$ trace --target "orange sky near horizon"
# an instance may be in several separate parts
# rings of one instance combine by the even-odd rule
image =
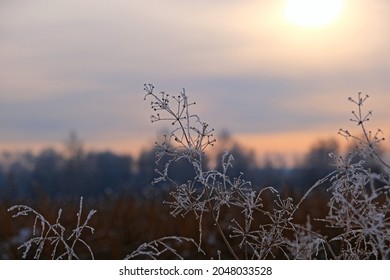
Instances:
[[[325,141],[335,140],[339,145],[340,151],[333,151],[342,155],[353,142],[347,140],[336,132],[332,134],[325,132],[311,133],[313,132],[291,132],[271,134],[266,135],[262,134],[252,134],[230,135],[229,144],[237,144],[241,147],[243,152],[253,154],[256,161],[260,165],[264,163],[264,160],[271,159],[277,165],[293,166],[301,163],[307,153],[318,144]],[[142,152],[149,151],[154,147],[157,137],[145,139],[129,139],[129,141],[115,141],[103,143],[101,141],[93,142],[82,141],[83,147],[86,152],[95,152],[110,151],[119,154],[126,154],[138,158]],[[64,144],[65,140],[61,142],[23,143],[8,144],[4,146],[0,146],[0,151],[7,151],[19,153],[30,152],[37,154],[45,149],[52,148],[61,153],[65,150]],[[217,141],[215,147],[209,147],[206,151],[213,159],[213,154],[223,149],[220,145],[220,139],[216,137]],[[386,150],[390,147],[387,140],[382,145]],[[357,130],[355,135],[359,135],[359,131]]]

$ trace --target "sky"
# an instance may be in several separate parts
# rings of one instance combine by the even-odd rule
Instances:
[[[88,148],[136,153],[152,144],[164,125],[150,123],[150,104],[144,101],[143,84],[153,83],[156,90],[176,94],[184,88],[190,99],[198,102],[195,111],[218,132],[228,130],[240,143],[260,153],[273,152],[293,155],[303,152],[320,139],[333,137],[342,140],[337,134],[340,127],[358,131],[355,125],[349,123],[350,113],[355,108],[346,99],[360,92],[371,95],[366,108],[374,110],[372,126],[390,134],[388,105],[390,101],[390,35],[388,37],[390,0],[342,0],[337,17],[323,25],[297,22],[287,16],[288,1],[178,0],[139,1],[125,0],[1,0],[0,6],[0,149],[39,149],[47,145],[62,144],[71,131],[75,131]],[[307,12],[308,6],[298,6],[297,2],[292,4],[301,12]]]

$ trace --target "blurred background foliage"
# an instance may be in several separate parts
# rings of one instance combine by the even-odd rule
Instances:
[[[95,234],[86,237],[97,259],[122,259],[129,253],[145,242],[166,236],[184,236],[199,239],[198,224],[194,223],[194,219],[174,218],[169,214],[169,206],[162,202],[169,200],[170,185],[164,181],[152,186],[156,166],[155,157],[156,147],[143,151],[138,158],[128,155],[115,154],[109,151],[99,152],[86,152],[76,133],[72,132],[64,145],[64,151],[60,152],[48,147],[37,154],[30,152],[18,153],[2,152],[0,158],[0,259],[21,259],[22,252],[16,248],[31,236],[33,220],[28,217],[15,219],[6,210],[11,206],[17,204],[29,205],[54,223],[59,208],[63,209],[62,223],[70,228],[75,223],[79,197],[84,196],[84,208],[86,212],[93,208],[98,211],[89,224],[95,228]],[[213,157],[208,160],[209,164],[220,170],[219,160],[225,149],[229,149],[234,158],[234,164],[227,174],[233,178],[242,175],[245,180],[251,181],[253,188],[273,187],[296,201],[318,180],[334,170],[329,153],[340,153],[338,142],[333,139],[319,141],[309,149],[307,153],[292,166],[286,165],[282,156],[264,156],[261,160],[256,159],[255,154],[242,148],[226,133],[221,139]],[[185,244],[177,246],[185,258],[217,258],[217,250],[224,247],[216,233],[212,221],[204,219],[203,235],[205,239],[202,244],[206,256],[200,254],[193,248],[187,248]],[[328,195],[326,185],[311,194],[301,207],[296,219],[304,225],[308,214],[313,218],[327,216]],[[194,177],[193,170],[187,161],[175,162],[175,174],[169,174],[177,183],[185,183]],[[329,237],[336,234],[319,222],[313,224],[314,229]],[[236,214],[229,210],[222,214],[229,220]],[[273,204],[272,198],[265,198],[265,203]],[[380,168],[368,161],[371,169]],[[50,259],[50,251],[42,256]],[[164,162],[160,160],[159,165],[164,166]],[[351,143],[350,150],[355,146]]]

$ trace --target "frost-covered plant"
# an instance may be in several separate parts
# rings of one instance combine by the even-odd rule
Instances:
[[[362,95],[359,91],[357,99],[350,97],[347,99],[358,107],[358,111],[357,112],[354,110],[351,112],[353,116],[350,121],[357,124],[360,128],[363,135],[361,136],[357,136],[352,133],[348,130],[344,129],[340,129],[338,133],[344,137],[348,140],[355,140],[358,144],[358,152],[365,158],[371,158],[376,161],[383,168],[387,168],[387,174],[390,170],[390,164],[386,162],[378,152],[380,143],[384,141],[383,132],[381,129],[378,129],[374,132],[366,127],[366,123],[369,122],[371,117],[372,117],[373,111],[371,110],[366,113],[363,109],[364,104],[369,97],[369,95],[362,96]]]
[[[130,254],[125,257],[125,260],[133,259],[138,257],[145,258],[155,259],[159,258],[165,254],[172,255],[178,259],[184,259],[184,256],[176,250],[173,246],[175,245],[182,244],[184,241],[193,245],[197,248],[198,252],[205,254],[195,241],[191,238],[180,237],[174,236],[168,236],[170,237],[165,237],[155,240],[148,243],[144,243],[135,250]]]
[[[167,202],[171,208],[171,214],[175,216],[179,215],[186,217],[188,213],[193,213],[198,221],[199,235],[199,246],[201,246],[203,237],[203,219],[205,215],[209,215],[214,223],[215,227],[231,256],[235,259],[243,258],[250,259],[279,258],[295,258],[289,236],[305,228],[294,223],[294,215],[297,209],[307,195],[295,206],[291,198],[283,198],[276,189],[269,187],[261,189],[254,189],[249,182],[243,179],[243,174],[237,178],[230,178],[227,174],[228,169],[232,167],[234,159],[232,155],[227,152],[223,154],[221,161],[222,170],[209,169],[203,162],[205,149],[214,144],[213,131],[207,123],[202,122],[198,116],[190,113],[190,107],[196,103],[190,103],[184,90],[177,96],[171,96],[163,92],[155,94],[153,85],[145,85],[145,99],[151,98],[151,109],[156,112],[151,117],[151,122],[162,121],[169,121],[172,126],[171,133],[165,136],[165,142],[156,144],[159,149],[157,155],[157,163],[163,158],[168,160],[163,170],[156,170],[160,176],[154,182],[166,181],[173,185],[174,189],[171,193],[172,200]],[[178,184],[169,177],[170,163],[183,159],[187,160],[193,166],[195,173],[194,178],[185,184]],[[221,214],[226,210],[239,215],[227,221],[221,221]],[[268,209],[263,200],[272,197],[273,205],[272,209]]]
[[[381,259],[390,258],[390,207],[389,166],[378,152],[378,145],[385,140],[380,129],[373,133],[368,129],[366,124],[372,115],[372,110],[365,114],[363,106],[369,95],[363,96],[359,93],[357,99],[347,98],[358,107],[358,112],[352,111],[353,116],[350,120],[360,126],[363,136],[359,137],[344,129],[340,129],[339,134],[343,135],[347,140],[352,139],[358,142],[358,148],[356,152],[351,153],[345,157],[334,157],[338,172],[332,179],[332,186],[328,189],[332,194],[329,203],[329,213],[324,221],[331,227],[342,231],[328,242],[340,244],[339,258],[346,259]],[[364,160],[354,161],[356,153],[360,154],[364,159],[371,158],[382,168],[381,174],[375,173],[365,166]]]
[[[289,244],[290,255],[294,255],[295,259],[302,259],[304,260],[312,257],[313,256],[319,256],[321,252],[324,254],[323,258],[327,259],[328,258],[327,254],[327,250],[326,250],[329,245],[324,237],[316,232],[312,231],[312,227],[310,217],[307,217],[307,222],[305,227],[297,227],[292,239]],[[330,249],[330,253],[334,254],[332,249]]]
[[[20,249],[25,249],[22,256],[25,260],[30,252],[33,254],[33,259],[41,259],[41,254],[45,248],[51,250],[51,259],[80,259],[76,247],[79,243],[86,248],[90,255],[91,259],[94,259],[94,255],[91,248],[88,244],[82,237],[82,233],[86,230],[90,231],[93,235],[95,229],[88,225],[89,221],[96,212],[96,210],[90,210],[84,221],[82,221],[83,198],[81,196],[77,216],[77,223],[74,229],[69,233],[64,226],[60,222],[62,214],[62,209],[59,209],[55,223],[50,223],[42,214],[30,207],[25,205],[14,205],[7,210],[16,212],[12,217],[28,216],[29,215],[35,216],[33,226],[32,237],[17,248]]]
[[[198,116],[190,113],[190,108],[196,103],[190,103],[184,89],[178,96],[171,96],[163,92],[155,94],[153,85],[145,85],[145,99],[151,99],[150,106],[155,113],[151,117],[151,122],[168,121],[172,124],[171,134],[165,136],[164,143],[158,143],[157,162],[164,158],[167,162],[163,170],[156,170],[159,176],[154,182],[166,181],[174,187],[171,193],[172,200],[168,202],[173,216],[181,215],[185,217],[192,212],[198,221],[199,235],[198,247],[202,246],[204,216],[209,215],[213,221],[216,229],[233,259],[264,259],[271,258],[304,259],[320,258],[345,259],[389,258],[390,237],[389,212],[390,207],[388,177],[382,174],[374,174],[363,166],[363,162],[352,163],[353,154],[346,158],[333,156],[339,168],[316,182],[302,197],[296,204],[291,197],[284,198],[274,187],[258,188],[252,187],[250,182],[243,179],[244,173],[237,178],[230,178],[227,174],[228,169],[233,166],[234,157],[226,151],[221,160],[222,170],[209,169],[203,162],[205,149],[214,144],[213,131],[207,123],[201,122]],[[330,238],[312,230],[309,216],[306,225],[299,224],[296,220],[296,214],[304,201],[314,189],[322,187],[326,181],[332,185],[328,190],[332,195],[329,201],[329,212],[328,216],[318,220],[333,228],[337,228],[341,233]],[[372,113],[364,114],[362,107],[367,97],[362,98],[360,93],[357,100],[348,99],[359,107],[352,120],[362,127],[364,139],[356,137],[347,130],[340,129],[339,133],[347,138],[353,138],[359,140],[360,152],[371,157],[384,167],[389,167],[376,150],[378,143],[383,139],[378,137],[382,133],[379,129],[374,135],[364,127]],[[195,172],[194,178],[185,184],[178,184],[169,177],[172,162],[186,159],[192,165]],[[221,214],[224,210],[233,213],[235,217],[227,221],[222,221]],[[271,198],[271,206],[264,203]],[[377,181],[382,184],[378,188]]]
[[[328,241],[336,244],[340,247],[339,258],[344,259],[384,259],[390,257],[390,198],[389,194],[390,188],[388,185],[383,185],[383,177],[376,174],[372,173],[364,167],[362,161],[351,163],[352,155],[349,155],[346,159],[338,158],[339,166],[339,172],[332,179],[332,185],[329,189],[332,194],[329,203],[329,213],[324,221],[332,228],[340,230],[342,232]]]

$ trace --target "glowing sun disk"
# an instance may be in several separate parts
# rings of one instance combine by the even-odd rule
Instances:
[[[342,9],[342,0],[287,0],[285,8],[285,15],[286,19],[290,22],[301,26],[312,27],[316,27],[325,25],[330,23],[336,19],[339,15]]]

